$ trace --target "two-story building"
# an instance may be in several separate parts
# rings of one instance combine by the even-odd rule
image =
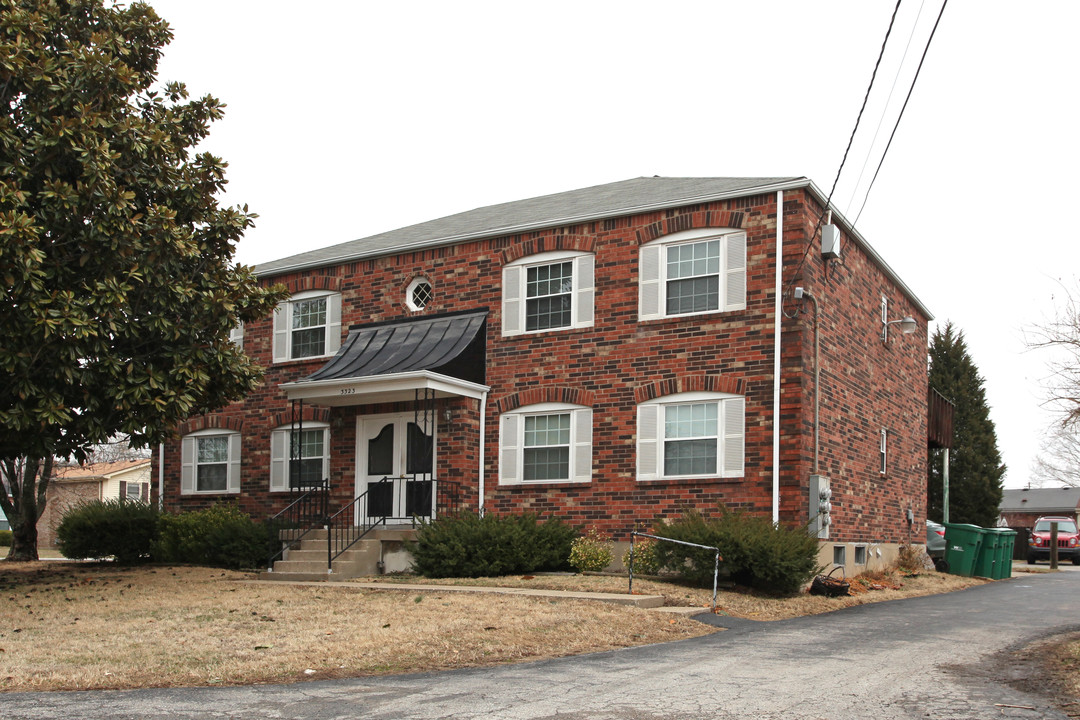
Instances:
[[[283,283],[293,295],[272,316],[239,329],[235,340],[267,367],[264,385],[245,400],[184,423],[160,459],[167,509],[195,508],[228,499],[257,517],[279,512],[306,490],[328,480],[330,511],[342,507],[354,527],[464,509],[561,517],[626,540],[629,532],[692,506],[710,512],[720,503],[794,525],[811,524],[823,541],[823,560],[844,562],[851,569],[890,556],[897,546],[924,537],[927,417],[927,309],[858,232],[837,212],[827,213],[822,192],[807,178],[641,178],[486,207],[262,264],[255,271],[265,283]]]

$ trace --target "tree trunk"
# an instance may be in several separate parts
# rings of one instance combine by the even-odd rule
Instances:
[[[43,463],[39,458],[21,458],[17,461],[5,461],[3,465],[4,475],[10,486],[11,497],[0,497],[0,505],[7,516],[12,529],[13,541],[7,556],[7,561],[35,561],[39,559],[37,545],[38,538],[37,523],[45,508],[45,495],[53,467],[53,458],[46,458]]]
[[[19,513],[13,517],[9,517],[13,536],[13,540],[7,556],[7,561],[35,561],[39,559],[37,546],[38,534],[36,523],[36,508],[27,508],[20,502]],[[31,520],[26,517],[28,509]]]

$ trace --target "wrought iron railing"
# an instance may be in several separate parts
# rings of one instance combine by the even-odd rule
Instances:
[[[384,527],[391,521],[399,522],[408,521],[414,526],[418,520],[431,518],[434,512],[443,513],[457,512],[461,507],[460,484],[455,482],[416,479],[409,477],[385,477],[369,485],[367,490],[337,512],[327,520],[327,573],[332,572],[333,561],[375,529],[379,527]]]
[[[275,561],[283,556],[286,551],[297,546],[308,533],[325,525],[329,514],[329,480],[325,480],[321,483],[308,488],[284,509],[267,520],[271,529],[281,546],[268,557],[267,566],[271,570]]]

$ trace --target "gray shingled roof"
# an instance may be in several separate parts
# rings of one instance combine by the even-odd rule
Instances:
[[[494,237],[645,212],[782,190],[806,188],[824,205],[826,197],[807,177],[786,177],[730,178],[689,178],[643,177],[484,207],[257,265],[254,272],[259,276],[271,276],[426,248],[444,246],[487,237]],[[933,316],[923,303],[841,213],[833,207],[834,222],[839,222],[920,310],[931,321]]]
[[[999,511],[1008,512],[1059,513],[1069,511],[1074,512],[1080,504],[1080,488],[1072,487],[1060,488],[1004,489]]]
[[[621,215],[762,192],[809,184],[803,177],[729,178],[677,178],[641,177],[628,180],[479,208],[410,226],[261,264],[254,268],[257,275],[270,275],[424,248],[560,225],[583,222]]]

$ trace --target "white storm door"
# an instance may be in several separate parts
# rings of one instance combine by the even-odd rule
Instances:
[[[366,513],[368,520],[383,518],[399,520],[410,520],[414,517],[432,517],[434,512],[434,468],[435,446],[433,432],[425,432],[412,413],[361,417],[358,421],[358,443],[357,494],[367,493],[366,508],[357,507],[357,522],[361,521],[361,514]]]

